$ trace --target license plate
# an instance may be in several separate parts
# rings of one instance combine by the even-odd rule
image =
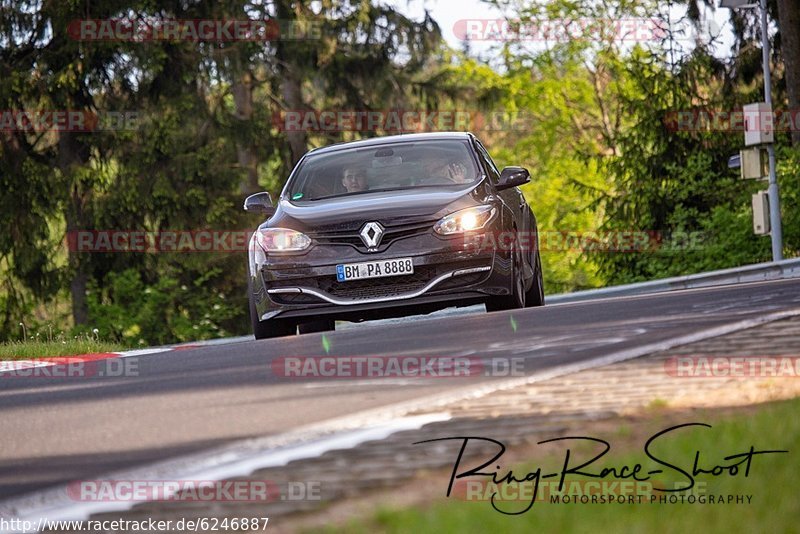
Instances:
[[[413,274],[414,270],[413,262],[411,258],[397,258],[395,259],[381,260],[348,264],[341,264],[336,266],[337,281],[341,282],[364,279],[405,275]]]

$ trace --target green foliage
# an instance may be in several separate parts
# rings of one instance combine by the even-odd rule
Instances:
[[[244,333],[249,329],[245,296],[244,251],[202,254],[88,253],[66,249],[65,232],[94,229],[150,232],[214,230],[243,233],[261,222],[241,212],[242,195],[256,188],[279,192],[295,159],[308,145],[307,135],[300,133],[300,147],[273,123],[273,114],[287,107],[377,109],[414,99],[412,77],[428,65],[428,54],[440,47],[439,27],[428,17],[418,23],[376,2],[327,1],[313,9],[305,3],[283,0],[262,6],[238,1],[153,4],[136,0],[116,0],[99,5],[19,3],[0,12],[0,110],[65,109],[104,113],[115,110],[135,112],[137,121],[132,129],[85,132],[0,132],[0,223],[10,230],[0,235],[0,304],[0,340],[15,337],[19,322],[55,323],[64,330],[72,327],[59,303],[72,301],[76,333],[99,325],[115,339],[127,343],[148,344]],[[165,18],[178,20],[268,18],[319,25],[321,39],[284,39],[262,42],[227,42],[155,41],[146,43],[106,41],[80,42],[67,35],[66,29],[73,20],[123,18],[135,13],[138,18]],[[297,102],[283,101],[286,79],[296,80]],[[318,144],[339,139],[314,139]]]
[[[785,247],[784,252],[787,257],[795,257],[800,256],[800,145],[794,147],[784,146],[777,152],[777,169],[781,198],[781,207]]]
[[[222,337],[241,330],[237,325],[243,321],[241,310],[247,305],[241,295],[232,298],[224,293],[213,291],[215,282],[221,278],[222,271],[212,269],[188,284],[181,284],[178,278],[168,275],[162,277],[152,285],[144,284],[137,270],[128,269],[121,272],[111,272],[106,276],[104,287],[92,286],[89,295],[91,325],[101,331],[109,338],[128,346],[158,344]]]
[[[741,181],[735,171],[727,170],[727,158],[741,146],[741,133],[711,131],[702,129],[681,131],[669,123],[670,112],[702,108],[716,110],[732,109],[741,105],[733,96],[708,90],[723,83],[722,75],[715,70],[714,60],[701,49],[682,62],[674,73],[662,67],[658,58],[640,51],[631,55],[625,64],[632,85],[622,96],[625,108],[632,120],[632,126],[624,130],[617,139],[618,155],[604,159],[605,168],[614,179],[618,193],[605,200],[606,219],[603,227],[612,230],[638,230],[655,232],[666,240],[666,245],[654,251],[626,254],[603,254],[598,258],[609,283],[624,283],[712,270],[771,260],[769,238],[755,236],[752,231],[750,199],[755,190],[767,188],[763,182]],[[796,183],[791,164],[785,164],[782,168],[786,175],[781,177],[784,198],[796,207]],[[791,229],[786,243],[789,250],[797,250],[798,244]],[[670,236],[689,234],[689,242],[671,242]],[[792,213],[785,203],[783,213]],[[789,157],[789,149],[782,154]]]

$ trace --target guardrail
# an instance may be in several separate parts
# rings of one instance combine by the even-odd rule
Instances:
[[[795,258],[774,262],[756,264],[721,270],[644,282],[549,296],[546,295],[546,304],[552,304],[574,302],[609,297],[637,295],[685,289],[708,287],[740,283],[784,279],[800,277],[800,258]]]

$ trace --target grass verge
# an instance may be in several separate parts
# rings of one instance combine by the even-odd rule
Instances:
[[[125,349],[121,344],[101,341],[93,339],[79,339],[56,341],[17,341],[0,344],[0,360],[24,360],[50,357],[71,356],[92,353],[116,352]]]
[[[696,478],[702,488],[694,495],[751,495],[750,504],[650,503],[648,496],[643,504],[552,503],[548,500],[537,501],[528,512],[515,517],[499,514],[486,499],[444,498],[449,475],[442,475],[442,498],[429,504],[403,509],[379,508],[370,517],[354,520],[340,528],[330,528],[328,532],[428,532],[455,533],[486,532],[570,532],[682,533],[700,530],[707,532],[798,532],[797,520],[800,516],[800,473],[798,458],[800,450],[800,398],[738,411],[728,415],[691,413],[680,417],[680,423],[675,423],[673,417],[656,415],[632,429],[630,424],[620,425],[616,431],[586,434],[611,442],[612,450],[592,465],[592,471],[600,471],[603,467],[642,464],[645,471],[660,467],[643,453],[644,444],[651,435],[675,424],[697,422],[711,424],[713,428],[689,428],[676,431],[654,443],[650,450],[658,456],[691,471],[696,451],[701,451],[701,465],[732,464],[723,460],[725,456],[747,452],[752,444],[756,450],[788,449],[790,453],[754,456],[748,477],[742,469],[734,476],[727,474],[717,477],[700,474]],[[563,462],[565,446],[559,452],[543,453],[534,445],[524,457],[532,460],[512,469],[519,477],[541,465],[543,473],[558,470]],[[588,460],[595,448],[572,446],[573,452]],[[509,504],[517,510],[525,508],[527,502],[523,499]],[[680,475],[667,469],[673,482],[686,480]],[[570,475],[569,480],[589,481],[586,477]],[[469,480],[485,480],[482,476]]]

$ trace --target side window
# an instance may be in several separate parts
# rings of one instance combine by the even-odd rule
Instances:
[[[480,142],[476,140],[476,146],[481,159],[484,165],[487,169],[490,179],[494,185],[499,183],[500,173],[496,166],[489,155],[488,152]]]

